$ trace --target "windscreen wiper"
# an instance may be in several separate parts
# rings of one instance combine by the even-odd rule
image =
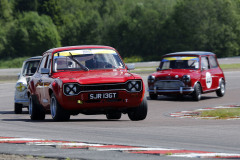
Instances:
[[[76,59],[74,57],[71,53],[72,52],[69,52],[70,56],[71,59],[78,64],[81,68],[82,69],[86,71],[90,71],[89,70],[86,66],[83,65]]]

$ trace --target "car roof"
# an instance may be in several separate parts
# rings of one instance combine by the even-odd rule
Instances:
[[[199,56],[208,55],[215,55],[215,54],[211,52],[201,51],[186,51],[182,52],[178,52],[170,53],[163,56],[172,56],[187,55],[195,55]]]
[[[31,57],[25,60],[26,61],[37,60],[41,60],[42,56],[33,56],[35,57]]]
[[[54,53],[67,50],[83,49],[95,48],[98,49],[110,49],[115,50],[113,47],[100,45],[81,45],[77,46],[67,46],[63,47],[55,48],[50,49],[43,54],[51,52]]]

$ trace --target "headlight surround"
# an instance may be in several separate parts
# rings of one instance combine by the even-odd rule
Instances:
[[[148,83],[154,83],[155,79],[155,76],[151,75],[149,76],[148,77]]]
[[[18,82],[16,85],[16,90],[20,92],[22,92],[27,89],[27,85],[22,82]]]
[[[74,95],[78,95],[80,92],[80,88],[79,84],[75,83],[66,83],[68,84],[64,84],[63,90],[65,95],[70,96]]]
[[[126,90],[129,92],[140,92],[142,89],[142,81],[138,80],[131,80],[127,82],[126,85]]]
[[[190,75],[183,75],[182,80],[183,82],[188,83],[192,80],[191,79]]]

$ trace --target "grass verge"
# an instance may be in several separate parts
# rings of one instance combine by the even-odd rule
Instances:
[[[7,68],[21,68],[24,60],[25,60],[29,57],[23,57],[19,58],[11,59],[4,60],[0,60],[0,69]]]
[[[221,64],[220,66],[223,70],[226,69],[240,69],[240,63],[236,63],[234,64]]]
[[[221,109],[211,110],[205,111],[201,111],[199,117],[216,117],[216,119],[224,119],[235,118],[239,118],[240,116],[240,108],[230,108],[228,109]]]

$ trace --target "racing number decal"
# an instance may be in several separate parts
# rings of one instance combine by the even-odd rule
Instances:
[[[212,77],[210,73],[208,72],[206,72],[206,84],[207,88],[211,88],[212,84]]]

